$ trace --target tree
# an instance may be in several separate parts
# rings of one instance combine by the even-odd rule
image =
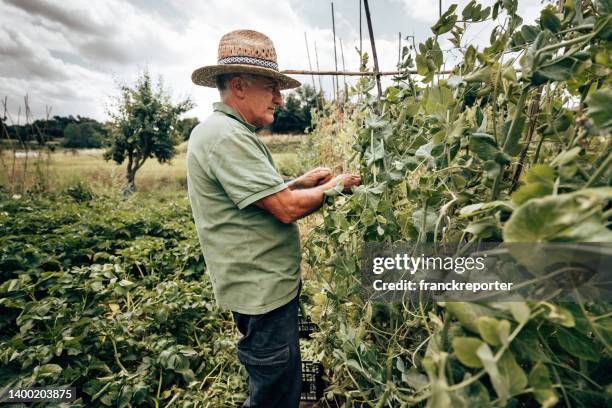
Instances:
[[[120,85],[120,94],[109,112],[112,119],[111,123],[110,146],[103,156],[107,160],[112,160],[120,164],[127,158],[127,184],[125,192],[129,193],[136,190],[135,181],[136,172],[140,169],[147,159],[155,157],[161,164],[170,160],[176,153],[175,147],[179,141],[180,135],[177,129],[177,125],[180,115],[188,111],[194,106],[189,98],[174,104],[165,89],[161,80],[154,86],[149,73],[145,70],[132,88],[126,85]]]
[[[182,140],[185,141],[189,139],[192,129],[200,123],[198,118],[192,117],[187,117],[189,118],[180,119],[177,124],[177,129],[180,135]]]
[[[307,128],[311,126],[311,109],[324,105],[324,98],[321,92],[317,93],[314,88],[308,85],[304,85],[293,92],[289,93],[285,100],[284,107],[275,111],[275,120],[271,126],[271,130],[276,133],[285,133],[296,132],[303,133]]]
[[[103,135],[95,128],[95,124],[91,122],[85,122],[81,123],[70,123],[64,130],[64,138],[62,144],[64,147],[71,148],[98,148],[102,146],[103,139]]]

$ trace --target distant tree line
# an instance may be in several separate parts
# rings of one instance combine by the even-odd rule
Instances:
[[[21,125],[9,124],[6,118],[0,117],[0,139],[7,139],[18,140],[28,143],[35,143],[42,147],[51,141],[54,146],[58,144],[66,148],[96,148],[107,147],[113,144],[112,132],[113,124],[109,122],[100,122],[94,119],[78,115],[71,116],[54,116],[48,119],[38,119],[30,123]],[[306,84],[296,90],[287,94],[284,99],[284,106],[276,110],[274,123],[265,128],[274,133],[304,133],[312,124],[311,109],[322,107],[325,102],[323,94],[315,91],[313,87]],[[196,117],[186,117],[178,120],[175,125],[175,134],[180,141],[188,140],[192,129],[200,122]]]
[[[38,119],[30,123],[22,125],[10,125],[6,118],[0,117],[0,130],[4,127],[5,131],[0,131],[1,139],[7,139],[18,140],[29,143],[33,142],[43,146],[50,142],[56,142],[66,148],[99,148],[108,145],[110,133],[110,122],[100,122],[94,119],[77,115],[76,117],[71,116],[54,116],[49,119]],[[177,123],[177,132],[181,141],[188,139],[191,131],[199,122],[197,118],[182,118]]]

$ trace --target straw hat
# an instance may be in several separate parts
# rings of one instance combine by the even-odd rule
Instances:
[[[234,73],[241,73],[261,75],[273,78],[279,81],[281,90],[299,87],[302,83],[292,78],[280,73],[278,69],[276,52],[272,41],[265,35],[259,32],[251,30],[237,30],[225,34],[221,39],[219,44],[217,65],[204,66],[195,70],[192,74],[192,80],[195,84],[210,87],[216,87],[216,76],[221,74]]]

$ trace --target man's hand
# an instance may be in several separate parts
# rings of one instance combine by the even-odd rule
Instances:
[[[351,174],[340,174],[332,179],[332,183],[334,187],[341,183],[343,184],[343,192],[345,193],[350,192],[351,188],[355,186],[359,186],[361,182],[361,179],[359,175]]]
[[[291,182],[289,186],[292,189],[301,189],[312,188],[316,186],[324,184],[330,180],[332,176],[329,168],[322,167],[318,167],[314,169],[309,171]]]
[[[308,173],[318,171],[327,175],[320,177],[314,176],[310,180],[318,180],[319,184],[309,188],[299,189],[294,186],[270,195],[255,202],[254,205],[265,210],[284,223],[291,223],[311,213],[321,207],[324,201],[325,191],[335,188],[337,185],[342,184],[344,193],[349,192],[352,187],[360,185],[361,180],[360,176],[352,174],[341,174],[330,180],[329,169],[315,169]]]

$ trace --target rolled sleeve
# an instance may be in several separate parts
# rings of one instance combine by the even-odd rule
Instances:
[[[284,182],[274,187],[269,188],[254,194],[237,203],[238,209],[242,209],[255,202],[270,195],[274,194],[278,192],[282,191],[288,187]]]

